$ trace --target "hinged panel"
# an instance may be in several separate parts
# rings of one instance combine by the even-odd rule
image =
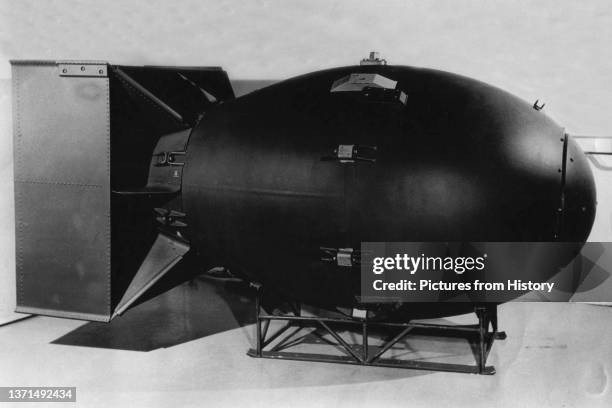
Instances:
[[[57,74],[67,65],[48,61],[14,61],[12,66],[14,112],[15,191],[17,274],[17,311],[56,316],[105,321],[110,318],[110,153],[109,86],[107,77],[73,76],[63,77]],[[74,67],[85,66],[87,72],[102,65],[83,63]]]

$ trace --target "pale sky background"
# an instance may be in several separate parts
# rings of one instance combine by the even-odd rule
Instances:
[[[438,68],[474,77],[501,87],[529,101],[539,98],[547,103],[546,112],[573,134],[612,135],[612,3],[608,1],[462,1],[458,0],[416,1],[299,1],[277,0],[241,1],[219,0],[158,1],[146,0],[98,1],[64,0],[0,0],[0,153],[4,159],[0,164],[0,278],[0,313],[11,309],[14,302],[14,234],[12,176],[12,133],[10,121],[10,59],[99,59],[118,64],[217,65],[224,67],[232,78],[280,79],[314,70],[356,63],[371,50],[378,50],[390,63]],[[609,173],[597,173],[600,206],[593,238],[601,241],[612,237],[612,178]]]

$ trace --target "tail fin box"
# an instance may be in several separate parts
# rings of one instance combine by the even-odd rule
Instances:
[[[220,68],[159,67],[132,67],[111,65],[103,61],[12,61],[13,89],[16,235],[17,311],[88,320],[109,321],[141,266],[145,265],[149,253],[155,249],[157,231],[153,209],[180,198],[180,174],[172,171],[172,166],[155,166],[155,160],[166,151],[177,153],[177,147],[186,146],[190,129],[204,112],[216,103],[235,97],[227,76]]]

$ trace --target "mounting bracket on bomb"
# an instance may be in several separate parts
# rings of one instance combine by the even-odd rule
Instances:
[[[350,267],[361,264],[361,251],[350,248],[336,248],[320,247],[320,250],[324,253],[320,260],[332,263],[336,263],[337,266],[346,267]]]
[[[377,146],[349,144],[341,144],[333,150],[331,155],[322,157],[321,161],[337,161],[341,163],[368,162],[371,163],[375,163],[376,161]]]
[[[157,161],[156,166],[184,166],[185,162],[177,162],[177,156],[183,156],[187,153],[183,151],[172,151],[168,152],[161,152],[157,154]]]
[[[352,73],[336,80],[331,84],[330,93],[334,95],[351,95],[364,98],[370,102],[387,103],[399,103],[406,106],[408,97],[406,93],[397,88],[398,82],[394,80],[377,73],[372,73],[363,72],[359,73]]]

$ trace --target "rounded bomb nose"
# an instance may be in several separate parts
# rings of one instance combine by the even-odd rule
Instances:
[[[563,161],[561,195],[560,205],[557,210],[561,214],[558,240],[567,241],[584,242],[588,238],[595,219],[597,201],[594,177],[586,156],[577,143],[570,135],[566,135]]]

